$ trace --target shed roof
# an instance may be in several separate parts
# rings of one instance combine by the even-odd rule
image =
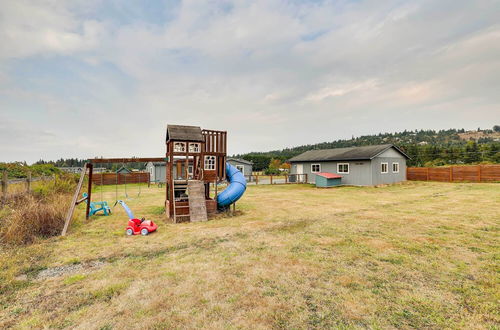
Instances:
[[[343,177],[341,176],[340,175],[326,172],[319,172],[321,173],[316,173],[316,175],[318,175],[328,179],[332,179],[341,178]]]
[[[167,129],[166,140],[187,141],[203,142],[204,140],[201,128],[197,126],[173,125],[167,125]]]
[[[405,153],[395,146],[391,144],[385,144],[383,145],[376,145],[356,147],[341,148],[317,150],[310,150],[303,153],[290,159],[290,162],[311,161],[327,161],[350,160],[365,160],[372,159],[383,152],[391,148],[393,148],[403,155],[404,157],[409,158]]]
[[[238,162],[249,165],[253,165],[253,162],[243,159],[239,158],[227,158],[227,161],[233,161]]]

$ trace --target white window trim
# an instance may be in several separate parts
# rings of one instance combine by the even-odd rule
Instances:
[[[201,148],[200,143],[189,143],[189,152],[198,153],[199,153]],[[195,146],[197,150],[191,150],[194,149]]]
[[[399,173],[399,171],[400,167],[399,162],[393,162],[392,165],[392,172],[395,173]],[[394,165],[397,165],[397,171],[394,171]]]
[[[217,161],[216,156],[209,155],[205,155],[204,160],[204,169],[207,170],[216,170],[216,165]],[[206,165],[211,165],[213,164],[209,164],[211,163],[206,161],[209,159],[214,159],[213,166],[213,168],[209,168],[211,167]]]
[[[350,166],[349,163],[337,163],[337,173],[340,174],[349,174],[350,170]],[[339,168],[340,168],[340,165],[347,165],[347,172],[341,172]]]
[[[381,165],[381,174],[385,174],[389,173],[389,171],[388,162],[382,162]],[[383,169],[383,165],[385,164],[386,166],[386,170],[384,173]]]
[[[320,173],[321,171],[321,164],[315,163],[316,164],[311,164],[311,173]],[[313,168],[313,166],[317,166],[316,165],[320,168],[319,169],[318,171],[314,171]]]
[[[174,142],[174,144],[173,149],[174,147],[174,152],[185,152],[186,150],[186,143],[184,142]],[[183,146],[182,150],[177,150],[176,147],[177,146],[179,145],[182,145]]]
[[[236,168],[244,175],[245,175],[244,170],[244,165],[235,165]]]

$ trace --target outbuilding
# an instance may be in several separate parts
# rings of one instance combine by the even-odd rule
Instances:
[[[410,158],[399,148],[391,144],[378,145],[355,147],[317,150],[310,150],[290,159],[291,167],[290,174],[307,174],[307,182],[315,184],[318,173],[330,173],[342,176],[341,185],[369,186],[383,184],[389,184],[404,181],[406,180],[406,160]],[[297,176],[299,178],[306,176]]]
[[[321,172],[316,174],[315,181],[316,187],[332,187],[341,185],[341,181],[342,177],[339,175],[331,173],[323,172]]]
[[[227,158],[227,162],[236,167],[239,171],[243,173],[243,175],[248,176],[252,175],[253,166],[253,162],[244,159],[236,158]]]
[[[166,162],[148,162],[146,165],[146,169],[150,174],[150,181],[156,183],[165,183],[166,181]]]

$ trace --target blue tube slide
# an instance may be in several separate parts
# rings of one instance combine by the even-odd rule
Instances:
[[[119,203],[120,203],[128,215],[129,217],[129,219],[135,219],[133,213],[124,201],[120,200],[116,201]]]
[[[228,163],[226,163],[226,176],[229,184],[225,190],[220,193],[217,197],[217,201],[219,209],[224,209],[239,200],[244,193],[247,185],[246,180],[243,174],[235,167]]]

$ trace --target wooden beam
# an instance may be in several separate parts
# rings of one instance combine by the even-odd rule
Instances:
[[[145,162],[165,162],[167,158],[163,157],[154,157],[152,158],[97,158],[89,159],[89,163],[95,164],[104,163],[124,163]]]
[[[69,224],[73,215],[77,200],[78,200],[78,196],[84,181],[85,176],[87,167],[86,163],[83,169],[74,195],[67,214],[66,217],[64,227],[62,231],[61,236],[65,236],[69,226]]]
[[[88,178],[88,190],[87,188],[88,201],[86,205],[86,220],[90,219],[89,218],[90,208],[91,199],[92,185],[93,167],[93,163],[89,163],[87,167],[88,167],[89,171]]]

